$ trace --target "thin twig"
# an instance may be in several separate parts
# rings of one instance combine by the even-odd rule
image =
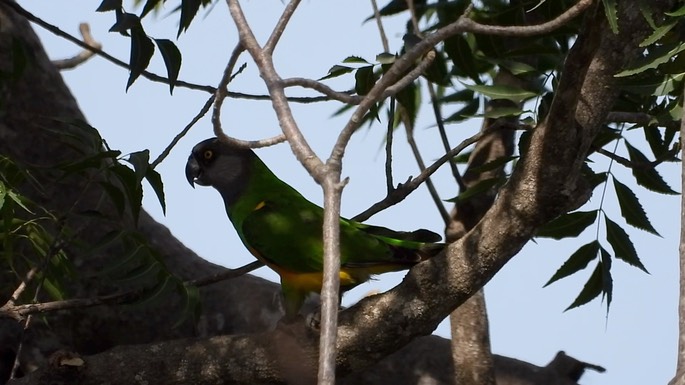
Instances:
[[[53,65],[60,70],[72,69],[83,63],[95,55],[91,49],[83,49],[81,52],[71,58],[52,61]],[[79,26],[79,30],[84,42],[91,47],[98,49],[102,49],[102,44],[94,39],[91,34],[89,25],[86,23],[81,23]]]
[[[449,138],[447,136],[444,124],[439,102],[432,84],[428,82],[427,86],[431,100],[431,104],[442,143],[446,153],[450,150],[451,146],[449,142]],[[448,161],[452,174],[460,190],[461,191],[465,191],[466,187],[453,157]]]
[[[424,182],[448,160],[457,155],[467,147],[475,143],[483,137],[488,132],[480,132],[466,139],[424,170],[415,178],[411,178],[406,182],[400,185],[383,199],[374,204],[363,212],[352,218],[355,221],[361,222],[365,221],[377,213],[403,200]]]
[[[302,78],[288,78],[281,80],[281,85],[285,88],[296,86],[298,86],[315,90],[326,96],[330,99],[350,104],[358,104],[362,98],[357,95],[352,95],[350,90],[342,92],[333,90],[325,84],[312,79]]]
[[[676,147],[664,153],[655,160],[650,162],[637,162],[630,160],[618,155],[614,152],[608,151],[602,148],[595,149],[596,152],[603,155],[624,166],[632,169],[643,170],[647,170],[652,169],[664,162],[669,160],[673,160],[675,156],[680,150]]]
[[[189,131],[208,111],[212,105],[215,97],[214,95],[211,95],[205,103],[201,109],[193,118],[184,128],[181,132],[174,137],[170,143],[151,164],[151,168],[155,168],[157,166],[169,155],[171,151],[176,145]]]
[[[245,49],[243,45],[239,42],[234,48],[225,68],[219,84],[216,89],[214,96],[215,96],[211,120],[215,136],[222,138],[226,137],[226,135],[222,129],[220,115],[223,102],[226,96],[227,87],[233,76],[233,71],[240,55]]]
[[[35,266],[34,268],[30,269],[24,278],[15,290],[8,301],[7,301],[6,305],[13,306],[15,305],[19,298],[26,289],[28,284],[34,279],[38,270]]]
[[[426,169],[425,164],[423,160],[419,149],[415,141],[414,134],[413,123],[409,121],[409,117],[403,119],[407,135],[407,140],[420,170],[423,173]],[[450,223],[450,215],[443,204],[435,187],[430,178],[427,178],[425,182],[431,197],[442,218],[446,225]]]
[[[395,125],[395,106],[396,102],[393,97],[390,102],[390,106],[388,115],[388,119],[386,137],[386,143],[385,150],[386,154],[385,167],[387,194],[390,194],[394,189],[394,185],[392,171],[392,151],[393,137]]]
[[[371,0],[373,10],[375,19],[378,27],[379,33],[384,51],[385,52],[389,52],[389,45],[387,37],[384,30],[381,17],[378,6],[376,0]]]

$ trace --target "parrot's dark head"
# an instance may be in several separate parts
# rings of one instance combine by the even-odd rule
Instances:
[[[238,198],[249,180],[249,174],[253,160],[257,157],[251,150],[237,147],[223,142],[216,138],[211,138],[203,141],[194,146],[185,167],[186,178],[192,187],[196,184],[203,186],[211,186],[219,191],[228,204]]]

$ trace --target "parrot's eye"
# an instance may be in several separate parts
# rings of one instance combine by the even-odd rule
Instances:
[[[203,154],[204,159],[206,160],[210,160],[214,157],[212,156],[214,155],[212,150],[205,150]]]

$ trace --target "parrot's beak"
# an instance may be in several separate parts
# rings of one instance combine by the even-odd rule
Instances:
[[[185,170],[186,178],[190,185],[194,188],[195,180],[200,177],[201,173],[201,169],[198,163],[192,155],[188,159]]]

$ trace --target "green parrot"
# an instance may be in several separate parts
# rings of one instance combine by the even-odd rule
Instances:
[[[287,320],[296,317],[307,296],[313,292],[319,293],[322,287],[323,267],[323,209],[305,198],[293,188],[281,180],[249,149],[235,147],[216,138],[210,138],[195,145],[186,165],[186,176],[190,185],[212,186],[221,194],[229,218],[246,248],[259,260],[280,275]],[[368,280],[376,274],[407,269],[421,261],[437,255],[445,246],[439,235],[424,229],[411,232],[401,232],[340,218],[340,284],[341,292],[348,290]]]

